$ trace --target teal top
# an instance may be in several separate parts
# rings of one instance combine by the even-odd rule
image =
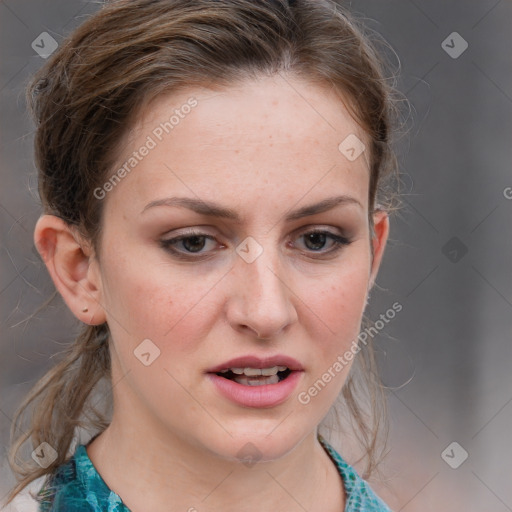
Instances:
[[[37,495],[40,512],[131,512],[117,494],[110,490],[92,463],[87,453],[85,445],[81,444],[77,448],[74,454],[69,460],[58,467],[49,477]],[[336,466],[344,484],[346,496],[346,504],[344,512],[391,512],[384,502],[377,497],[366,482],[355,471],[322,436],[318,434],[318,439]]]

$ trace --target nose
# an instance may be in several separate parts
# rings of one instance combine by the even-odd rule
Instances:
[[[279,256],[276,252],[267,248],[253,261],[249,263],[239,256],[233,268],[231,277],[232,289],[227,301],[227,316],[229,324],[237,331],[250,333],[260,339],[271,339],[276,337],[297,320],[297,312],[294,305],[296,297],[293,291],[293,285],[287,275],[283,270]]]

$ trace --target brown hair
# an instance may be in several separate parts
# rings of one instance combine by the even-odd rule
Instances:
[[[108,3],[76,29],[60,46],[33,79],[27,90],[27,97],[36,125],[35,156],[39,174],[39,191],[45,212],[58,216],[89,239],[98,254],[102,219],[102,202],[92,193],[111,175],[117,146],[145,105],[160,94],[192,86],[228,86],[239,80],[284,72],[333,88],[349,101],[352,114],[364,129],[370,142],[369,222],[373,233],[373,213],[376,207],[390,211],[398,207],[392,183],[398,172],[390,138],[396,117],[395,77],[386,75],[385,61],[366,29],[338,4],[324,0],[119,0]],[[66,350],[60,362],[37,383],[17,412],[11,433],[13,440],[9,462],[19,481],[10,494],[9,501],[32,480],[49,473],[66,460],[77,426],[100,432],[109,424],[107,418],[90,404],[92,393],[100,381],[110,379],[109,332],[107,324],[84,327],[78,337]],[[358,378],[355,366],[343,389],[344,411],[351,416],[355,429],[368,457],[366,476],[376,467],[378,428],[385,426],[381,384],[376,375],[372,348],[369,342],[357,359],[362,368]],[[47,468],[21,462],[20,449],[29,439],[34,448],[45,441],[57,451],[57,459]],[[29,409],[33,410],[29,427],[19,436],[23,416]],[[364,389],[371,408],[365,414],[357,390]]]

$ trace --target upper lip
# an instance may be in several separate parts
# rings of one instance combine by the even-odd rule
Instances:
[[[207,370],[208,373],[214,373],[231,368],[270,368],[276,366],[285,366],[292,370],[296,370],[300,371],[304,369],[301,364],[294,358],[284,355],[278,355],[263,357],[259,357],[251,355],[237,357],[217,365]]]

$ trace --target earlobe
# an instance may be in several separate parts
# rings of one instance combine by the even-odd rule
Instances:
[[[371,241],[373,245],[373,258],[370,273],[370,278],[368,290],[371,290],[374,284],[383,256],[389,233],[389,217],[387,212],[383,210],[379,210],[374,213],[373,219],[374,221],[374,232]]]
[[[107,321],[101,299],[101,281],[97,261],[94,257],[94,253],[89,243],[80,236],[75,229],[57,216],[44,214],[38,219],[34,233],[34,242],[44,262],[57,289],[70,309],[77,318],[83,322],[92,325],[98,325]]]

